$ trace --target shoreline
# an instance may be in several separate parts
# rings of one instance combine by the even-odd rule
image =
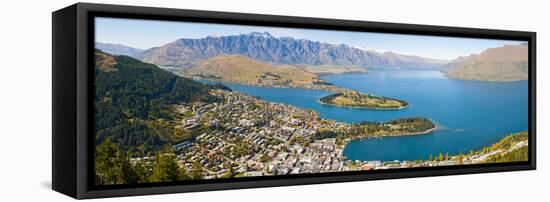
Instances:
[[[404,134],[399,134],[389,135],[381,136],[382,138],[385,137],[397,137],[408,136],[425,135],[429,134],[437,130],[438,128],[439,127],[435,126],[433,128],[423,131],[419,132]]]
[[[469,78],[463,78],[446,74],[445,72],[444,75],[447,79],[449,79],[463,81],[471,81],[478,82],[497,83],[504,83],[515,82],[526,81],[530,80],[527,78],[523,79],[487,79]]]
[[[440,129],[436,126],[433,127],[424,131],[409,133],[404,133],[387,135],[377,136],[361,137],[350,139],[349,138],[349,142],[346,142],[346,144],[354,140],[367,138],[367,139],[372,138],[376,138],[395,137],[400,137],[409,136],[426,135],[436,131],[438,129]]]
[[[311,72],[315,74],[316,74],[320,77],[326,76],[337,75],[341,75],[358,74],[374,74],[370,71],[366,71],[364,72],[358,71],[350,71],[346,72],[333,73],[323,72]]]
[[[313,85],[318,85],[316,84],[312,84],[312,88],[305,87],[289,86],[270,85],[266,84],[261,84],[245,83],[233,81],[228,81],[217,79],[206,78],[200,77],[193,77],[189,79],[192,79],[198,81],[205,80],[203,81],[217,82],[222,84],[225,83],[247,86],[252,87],[268,88],[289,89],[296,89],[311,90],[315,90],[331,92],[335,92],[335,90],[321,87],[319,88],[314,88]],[[336,88],[340,88],[341,87],[333,86]],[[190,77],[186,77],[184,78],[188,78]],[[327,86],[329,85],[324,85]]]
[[[394,137],[401,137],[410,136],[427,135],[434,132],[438,129],[438,127],[434,125],[434,127],[430,129],[424,131],[411,133],[405,134],[398,134],[388,135],[373,137],[361,137],[350,139],[346,139],[344,143],[341,147],[341,154],[346,160],[355,161],[355,160],[348,159],[347,156],[344,155],[344,151],[348,144],[353,141],[358,140],[362,141],[363,139],[378,138],[383,139],[381,138]]]

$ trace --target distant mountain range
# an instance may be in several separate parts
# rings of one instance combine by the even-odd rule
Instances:
[[[518,45],[506,45],[501,47],[488,49],[479,54],[475,54],[467,57],[461,57],[449,63],[446,76],[452,78],[466,80],[500,81],[528,80],[528,44],[520,44]]]
[[[134,57],[134,58],[139,57],[139,54],[144,51],[141,49],[131,47],[119,44],[102,43],[98,42],[96,43],[95,44],[95,48],[103,51],[112,55],[124,55]]]
[[[287,64],[301,66],[335,65],[340,66],[354,66],[368,68],[437,68],[449,61],[431,59],[417,56],[412,56],[388,52],[383,53],[374,51],[368,51],[342,44],[338,45],[325,43],[303,39],[296,39],[288,37],[283,37],[277,38],[266,32],[263,33],[253,32],[252,33],[236,35],[216,37],[209,36],[209,37],[197,39],[179,39],[170,43],[143,51],[135,57],[145,62],[156,64],[161,66],[184,67],[190,67],[200,62],[219,55],[242,55],[262,62],[276,64]],[[108,52],[111,50],[103,50]]]
[[[224,36],[209,36],[204,38],[194,39],[182,38],[158,47],[143,50],[119,44],[96,43],[96,48],[113,55],[128,55],[144,62],[151,63],[179,73],[178,69],[189,69],[217,56],[227,56],[240,55],[265,64],[277,67],[288,65],[302,67],[310,72],[321,74],[332,73],[363,72],[369,69],[427,69],[444,71],[447,77],[468,80],[507,81],[527,79],[527,44],[511,45],[498,48],[491,48],[478,55],[463,56],[451,61],[433,59],[417,56],[401,54],[393,52],[382,52],[357,48],[342,44],[337,45],[302,39],[296,39],[289,37],[275,37],[268,33],[251,32],[247,34]],[[337,70],[342,67],[342,71]]]

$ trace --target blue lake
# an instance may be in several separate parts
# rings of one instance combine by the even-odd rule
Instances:
[[[448,79],[439,71],[423,71],[393,70],[391,71],[374,71],[369,74],[346,74],[323,76],[325,80],[339,86],[373,94],[406,100],[410,103],[410,107],[399,110],[376,110],[345,108],[324,105],[317,103],[318,99],[331,93],[326,91],[297,89],[291,88],[267,88],[246,86],[237,84],[226,84],[232,89],[270,101],[283,103],[318,111],[323,118],[352,123],[366,120],[373,121],[386,121],[399,118],[412,117],[427,117],[437,124],[439,130],[427,135],[407,136],[357,140],[352,141],[344,148],[344,155],[350,160],[380,160],[384,161],[428,159],[430,154],[436,155],[442,153],[457,154],[461,152],[467,153],[471,150],[477,150],[485,146],[489,146],[508,134],[526,130],[528,126],[528,81],[506,82],[493,82],[467,81]]]

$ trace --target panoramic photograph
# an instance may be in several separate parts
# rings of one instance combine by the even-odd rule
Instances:
[[[308,29],[95,17],[95,58],[94,179],[95,185],[113,185],[271,176],[343,172],[367,172],[375,170],[420,168],[519,162],[529,161],[528,42],[523,41]]]

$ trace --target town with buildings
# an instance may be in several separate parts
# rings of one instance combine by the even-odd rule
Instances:
[[[205,124],[212,128],[196,138],[194,143],[184,142],[173,147],[180,152],[179,158],[182,166],[191,169],[195,162],[199,162],[205,172],[205,178],[217,178],[227,173],[230,165],[238,176],[255,176],[329,172],[349,170],[342,153],[343,147],[336,144],[336,139],[332,138],[309,142],[321,127],[339,128],[347,127],[347,124],[320,119],[316,112],[282,104],[269,102],[237,92],[217,90],[211,93],[223,98],[225,102],[188,106],[182,105],[175,107],[181,114],[190,111],[195,115],[182,120],[181,127],[191,130]]]

